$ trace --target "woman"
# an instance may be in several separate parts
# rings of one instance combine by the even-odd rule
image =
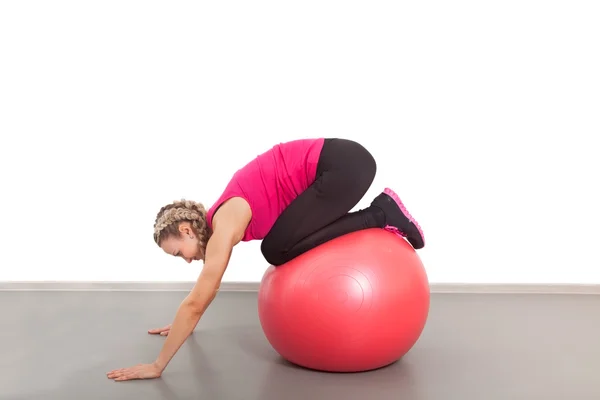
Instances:
[[[176,352],[195,328],[200,318],[217,293],[234,246],[241,241],[262,240],[261,251],[268,263],[278,266],[323,243],[345,234],[363,229],[380,227],[403,237],[416,249],[424,248],[424,237],[419,226],[406,210],[397,195],[390,189],[386,189],[373,200],[368,208],[354,212],[349,212],[362,198],[374,180],[377,165],[372,155],[360,144],[350,140],[334,138],[297,140],[277,145],[257,157],[235,173],[220,197],[207,212],[201,203],[183,200],[167,205],[159,211],[155,222],[154,239],[164,252],[188,261],[204,260],[204,267],[194,287],[179,308],[172,325],[149,331],[154,334],[169,335],[162,350],[155,362],[109,372],[108,377],[118,381],[155,378],[160,376]]]

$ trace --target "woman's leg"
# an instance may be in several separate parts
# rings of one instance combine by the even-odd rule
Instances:
[[[296,198],[280,216],[262,243],[261,250],[266,260],[273,265],[280,265],[319,245],[342,235],[363,229],[378,227],[389,229],[409,239],[417,249],[422,241],[420,229],[404,209],[398,198],[388,189],[376,197],[369,207],[355,212],[349,212],[365,194],[374,179],[377,167],[373,156],[361,145],[353,141],[342,139],[326,139],[318,165],[315,182]]]
[[[378,226],[383,222],[383,216],[367,209],[352,213],[348,213],[362,198],[372,183],[376,172],[376,163],[372,155],[361,145],[353,141],[342,139],[326,139],[320,157],[314,182],[285,209],[262,242],[261,249],[266,260],[273,265],[280,265],[313,248],[327,241],[344,234],[361,229]]]

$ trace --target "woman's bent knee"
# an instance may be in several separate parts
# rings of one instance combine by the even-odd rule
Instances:
[[[270,264],[276,266],[278,266],[286,262],[285,261],[283,251],[280,245],[274,241],[267,237],[262,241],[261,246],[261,251],[266,261]]]

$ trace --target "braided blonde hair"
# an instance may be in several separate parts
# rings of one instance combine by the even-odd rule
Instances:
[[[154,226],[154,240],[160,246],[162,241],[171,236],[179,236],[179,226],[181,222],[187,221],[191,223],[193,229],[198,237],[198,241],[202,249],[205,249],[208,240],[212,232],[207,223],[206,216],[207,212],[203,204],[188,200],[182,199],[162,207],[157,214]]]

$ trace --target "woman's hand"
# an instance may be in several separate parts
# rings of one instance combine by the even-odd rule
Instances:
[[[122,381],[138,379],[152,379],[160,377],[163,371],[155,364],[140,364],[132,367],[114,370],[107,373],[107,377],[116,381]]]
[[[150,334],[159,334],[163,336],[167,336],[169,333],[171,329],[172,323],[161,328],[152,329],[147,332]]]

